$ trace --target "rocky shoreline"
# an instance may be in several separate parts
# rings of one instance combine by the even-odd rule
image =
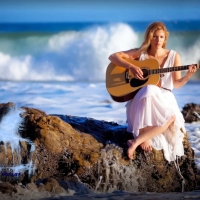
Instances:
[[[163,152],[153,149],[152,153],[147,153],[139,148],[135,152],[133,161],[129,161],[126,155],[127,146],[125,142],[133,136],[126,131],[126,127],[113,122],[101,121],[89,118],[64,115],[48,115],[44,112],[35,108],[21,107],[23,111],[20,116],[23,120],[18,130],[20,136],[26,140],[18,142],[21,148],[20,155],[21,162],[25,165],[31,162],[34,169],[31,176],[27,171],[23,173],[17,172],[5,172],[1,173],[0,191],[2,195],[7,195],[11,198],[18,196],[22,198],[29,197],[32,199],[68,196],[83,194],[98,195],[98,193],[110,194],[114,195],[113,191],[127,191],[121,195],[133,195],[139,192],[141,195],[147,192],[153,194],[173,193],[183,194],[182,191],[189,192],[193,192],[198,189],[199,181],[199,177],[196,165],[194,161],[194,153],[188,141],[186,132],[183,140],[185,155],[179,159],[179,167],[184,180],[178,173],[174,163],[169,163],[164,159]],[[0,144],[0,167],[5,169],[14,165],[13,154],[16,154],[8,144],[6,149],[5,145],[2,141]],[[194,111],[200,113],[199,106],[194,104],[187,104],[182,112],[186,120],[191,121],[199,121],[198,116],[194,115]],[[12,110],[17,109],[13,103],[0,104],[0,121]],[[5,176],[5,173],[15,173],[19,176]],[[31,152],[31,144],[35,146]]]

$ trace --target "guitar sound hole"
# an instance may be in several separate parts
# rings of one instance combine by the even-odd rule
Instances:
[[[130,82],[130,85],[133,87],[139,87],[143,85],[147,82],[148,82],[148,77],[147,79],[148,75],[148,70],[146,69],[142,69],[143,73],[144,80],[143,78],[143,80],[132,78]]]
[[[144,78],[148,77],[148,70],[146,69],[142,69],[143,73],[143,76]]]
[[[145,84],[148,80],[148,79],[141,80],[139,79],[132,78],[130,82],[130,85],[133,87],[139,87]]]

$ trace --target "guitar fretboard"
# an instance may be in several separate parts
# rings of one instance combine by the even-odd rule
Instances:
[[[166,73],[176,71],[186,70],[190,68],[188,67],[191,65],[183,65],[185,66],[180,66],[172,67],[164,68],[156,69],[148,70],[148,73],[149,75],[154,74]],[[198,69],[200,65],[198,64],[194,64]]]

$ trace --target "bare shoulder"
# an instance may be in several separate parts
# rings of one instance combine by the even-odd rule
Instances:
[[[180,54],[177,52],[176,51],[175,58],[180,58]]]
[[[181,58],[179,53],[177,52],[176,51],[174,62],[174,66],[178,66],[181,65]]]

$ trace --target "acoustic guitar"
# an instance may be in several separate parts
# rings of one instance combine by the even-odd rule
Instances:
[[[106,71],[106,87],[108,92],[112,98],[114,100],[118,102],[125,102],[133,98],[141,88],[149,84],[158,85],[160,80],[160,74],[162,74],[175,71],[187,70],[188,69],[190,65],[179,66],[173,67],[163,68],[159,68],[159,64],[157,60],[155,59],[149,59],[141,61],[127,59],[125,60],[129,62],[136,66],[140,67],[143,72],[143,79],[136,79],[129,69],[128,71],[125,67],[118,66],[112,63],[109,64]],[[200,66],[199,64],[195,64],[198,69]]]

